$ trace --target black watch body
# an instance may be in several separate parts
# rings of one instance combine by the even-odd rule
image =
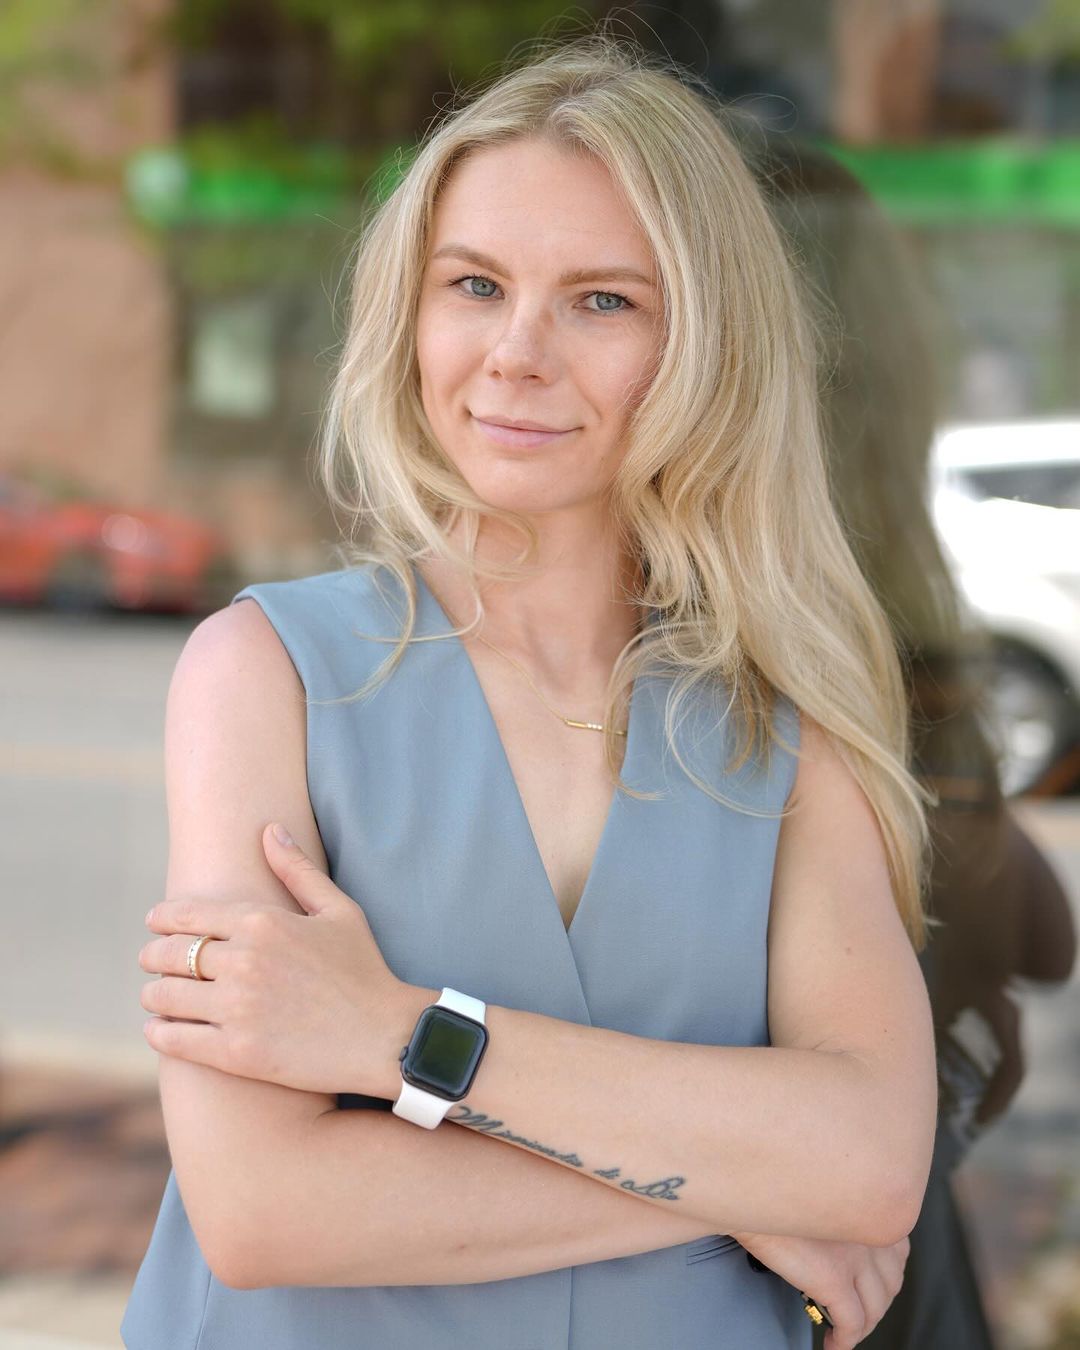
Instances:
[[[403,1048],[399,1057],[404,1081],[445,1100],[457,1101],[463,1098],[470,1088],[488,1043],[488,1030],[483,1024],[444,1006],[432,1004],[422,1010],[408,1045]]]

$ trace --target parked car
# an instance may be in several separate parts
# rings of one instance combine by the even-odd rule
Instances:
[[[0,601],[83,609],[109,608],[195,613],[207,612],[227,602],[233,591],[234,570],[223,539],[213,528],[181,514],[157,510],[135,510],[70,494],[58,496],[26,478],[0,473]]]
[[[1067,761],[1076,769],[1059,774],[1061,781],[1080,779],[1080,420],[1050,420],[999,424],[951,425],[939,432],[931,457],[931,500],[935,523],[967,608],[994,640],[989,692],[993,734],[1000,749],[1002,785],[1009,796],[1033,789]]]

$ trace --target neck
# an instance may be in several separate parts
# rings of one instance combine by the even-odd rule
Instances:
[[[479,588],[486,613],[478,632],[507,655],[523,663],[548,690],[589,691],[606,681],[617,655],[640,628],[643,616],[639,606],[630,599],[641,583],[638,562],[617,549],[610,535],[597,536],[595,529],[588,536],[565,533],[557,540],[541,531],[538,557],[526,579],[505,582],[480,579]],[[473,613],[473,602],[465,579],[440,561],[425,559],[420,567],[431,590],[458,623],[468,622]],[[474,553],[479,560],[507,563],[520,546],[518,537],[503,538],[483,521]],[[457,547],[464,547],[459,529],[449,535]]]

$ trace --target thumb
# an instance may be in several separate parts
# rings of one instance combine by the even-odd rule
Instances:
[[[262,841],[267,859],[276,876],[285,884],[294,897],[309,914],[327,913],[333,909],[340,892],[327,875],[308,857],[282,824],[274,822],[263,830]]]

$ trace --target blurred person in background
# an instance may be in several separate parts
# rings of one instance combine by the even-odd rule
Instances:
[[[828,1350],[852,1350],[896,1296],[930,1166],[936,1098],[931,1014],[916,955],[926,941],[927,793],[909,771],[909,702],[887,617],[859,568],[831,502],[818,420],[818,357],[807,298],[722,113],[692,81],[599,34],[526,63],[437,125],[360,240],[348,331],[328,410],[323,467],[328,494],[350,523],[341,571],[247,587],[189,638],[170,687],[166,732],[170,846],[167,898],[148,915],[144,995],[174,1170],[121,1327],[128,1348],[355,1346],[358,1331],[381,1346],[641,1347],[804,1347],[829,1318]]]
[[[1014,978],[1057,984],[1070,977],[1077,942],[1066,894],[1053,869],[1002,798],[996,758],[985,734],[989,637],[965,614],[928,510],[928,462],[942,395],[930,341],[934,321],[924,283],[901,235],[852,174],[824,151],[777,136],[757,135],[743,145],[796,258],[818,297],[818,329],[822,335],[821,398],[832,495],[849,541],[894,629],[910,691],[914,769],[939,799],[929,814],[933,841],[930,912],[939,922],[920,956],[934,1011],[939,1073],[939,1117],[933,1164],[901,1291],[864,1345],[879,1350],[983,1350],[993,1345],[950,1180],[980,1130],[1003,1114],[1023,1079],[1020,1010],[1009,989]]]

